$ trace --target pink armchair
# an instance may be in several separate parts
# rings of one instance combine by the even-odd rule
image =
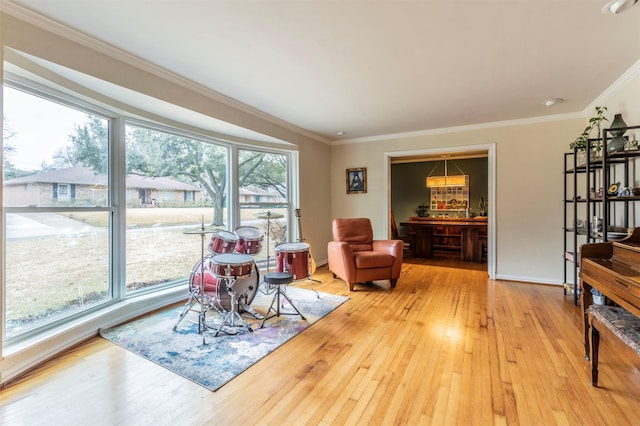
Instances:
[[[343,218],[334,220],[332,224],[333,240],[328,243],[328,260],[329,270],[337,277],[348,283],[351,291],[353,291],[355,283],[389,279],[391,287],[395,287],[398,278],[400,274],[403,260],[403,242],[399,240],[373,240],[373,232],[370,220],[366,218]]]

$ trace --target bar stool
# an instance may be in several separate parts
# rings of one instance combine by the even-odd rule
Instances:
[[[288,272],[270,272],[265,274],[264,278],[264,282],[277,287],[270,306],[262,323],[261,328],[263,328],[265,323],[268,319],[282,315],[300,315],[301,318],[306,321],[306,319],[290,300],[282,289],[285,286],[293,282],[293,274]],[[280,298],[281,296],[288,301],[291,306],[296,312],[280,312]],[[269,316],[269,312],[274,311],[273,315]],[[276,308],[273,308],[274,303],[277,303]]]

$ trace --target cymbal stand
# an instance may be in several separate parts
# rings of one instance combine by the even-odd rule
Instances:
[[[271,211],[267,211],[266,216],[267,223],[266,232],[267,257],[266,262],[266,273],[270,273],[270,227]],[[271,294],[275,291],[276,287],[266,283],[265,283],[261,290],[263,294]]]
[[[197,287],[190,288],[190,295],[181,314],[176,324],[174,325],[173,330],[177,332],[177,327],[187,314],[188,312],[192,311],[193,306],[198,302],[200,306],[198,313],[198,334],[203,334],[203,344],[205,344],[204,333],[206,326],[206,312],[211,309],[211,301],[204,291],[204,283],[205,279],[204,274],[204,252],[205,238],[204,217],[203,215],[199,234],[201,237],[201,251],[200,274],[200,285]]]
[[[270,271],[270,221],[271,213],[269,210],[267,213],[267,230],[266,234],[267,240],[267,273],[271,272]]]

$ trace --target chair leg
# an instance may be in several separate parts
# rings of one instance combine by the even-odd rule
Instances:
[[[355,283],[349,283],[348,282],[350,291],[353,291],[354,289]]]
[[[397,279],[391,279],[390,282],[391,288],[395,288],[396,287]]]
[[[591,329],[592,342],[591,347],[591,355],[592,377],[592,386],[597,387],[598,379],[598,353],[599,349],[600,333],[592,324]]]

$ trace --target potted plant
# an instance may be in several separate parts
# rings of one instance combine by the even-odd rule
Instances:
[[[589,118],[589,123],[584,130],[568,147],[576,152],[576,162],[578,166],[586,165],[587,155],[586,149],[588,144],[593,151],[594,158],[601,157],[602,143],[600,139],[600,125],[602,121],[608,121],[604,114],[608,107],[600,106],[595,106],[596,116]],[[597,129],[597,138],[594,140],[590,140],[590,135],[594,128]]]
[[[488,207],[488,200],[483,196],[481,196],[478,206],[479,206],[480,212],[479,216],[486,216],[487,211]]]
[[[422,204],[417,206],[419,207],[416,209],[416,213],[417,213],[419,217],[426,217],[429,209],[427,205],[426,204]]]

